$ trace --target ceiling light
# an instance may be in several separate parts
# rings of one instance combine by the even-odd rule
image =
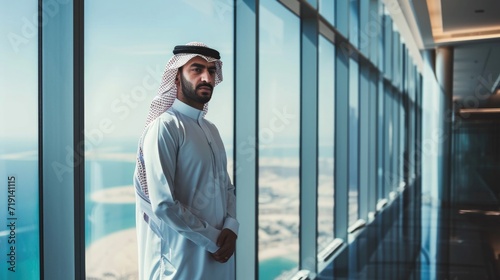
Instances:
[[[460,114],[475,113],[500,113],[500,108],[475,108],[471,109],[460,109]]]

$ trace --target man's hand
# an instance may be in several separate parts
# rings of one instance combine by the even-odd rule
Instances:
[[[216,261],[223,263],[227,262],[228,260],[233,254],[235,250],[236,244],[237,235],[234,232],[227,228],[224,228],[219,235],[217,240],[217,244],[220,248],[214,253],[212,255]]]

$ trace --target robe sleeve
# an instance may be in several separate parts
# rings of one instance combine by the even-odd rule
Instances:
[[[229,177],[227,181],[228,182],[227,191],[227,215],[226,215],[223,228],[227,228],[234,232],[237,236],[238,235],[239,227],[239,223],[236,219],[236,205],[235,188],[233,184],[231,184]]]
[[[168,226],[180,234],[212,253],[216,252],[219,248],[216,244],[220,231],[212,226],[206,221],[201,219],[195,215],[184,205],[175,198],[174,191],[174,180],[177,158],[177,152],[180,142],[179,123],[172,119],[166,121],[159,118],[152,123],[144,137],[143,148],[149,195],[151,202],[153,213],[163,222]]]

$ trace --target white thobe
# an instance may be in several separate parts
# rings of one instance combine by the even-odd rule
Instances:
[[[147,184],[152,210],[160,222],[158,226],[161,236],[155,234],[148,223],[140,206],[138,195],[136,222],[138,241],[140,279],[185,279],[189,280],[202,279],[235,279],[234,256],[225,263],[219,263],[210,255],[218,250],[216,242],[222,229],[227,228],[238,234],[239,224],[235,218],[235,200],[234,187],[231,183],[227,171],[227,161],[224,147],[215,125],[205,119],[202,112],[176,99],[172,107],[148,125],[143,135],[143,158],[145,163]],[[140,183],[135,175],[135,185]]]

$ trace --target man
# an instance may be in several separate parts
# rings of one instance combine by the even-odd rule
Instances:
[[[222,81],[222,63],[218,52],[198,42],[174,47],[174,55],[168,63],[164,73],[158,96],[152,102],[145,129],[139,143],[138,159],[134,178],[137,206],[136,217],[139,257],[139,279],[235,279],[233,252],[234,253],[239,224],[235,218],[235,193],[227,172],[227,161],[224,147],[216,127],[204,118],[215,86]]]

